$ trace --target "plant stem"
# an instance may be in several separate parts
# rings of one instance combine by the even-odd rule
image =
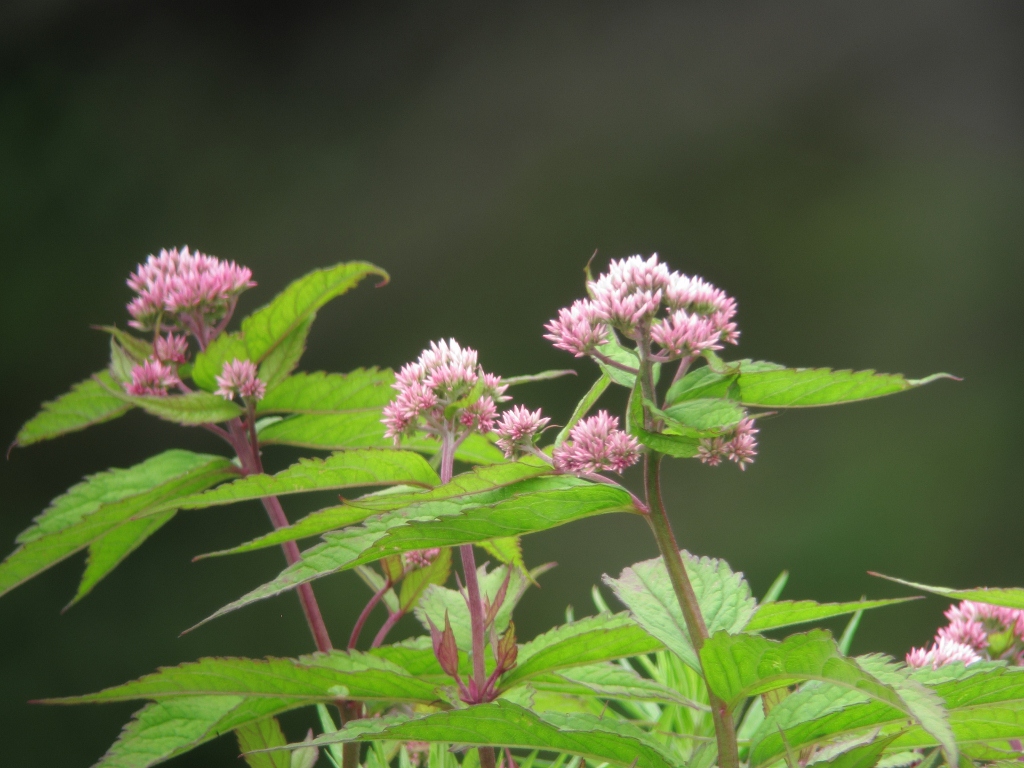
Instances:
[[[384,585],[372,596],[360,614],[350,635],[348,646],[349,650],[355,649],[362,630],[371,612],[387,591],[392,586],[390,582],[386,580]]]
[[[690,639],[699,659],[700,650],[708,637],[708,632],[695,594],[685,568],[676,539],[666,512],[661,492],[661,454],[650,449],[644,457],[644,474],[646,498],[648,509],[647,519],[659,548],[686,624]],[[718,768],[738,768],[739,762],[736,732],[732,714],[725,702],[713,693],[705,678],[719,752]],[[641,361],[640,382],[644,398],[650,402],[657,402],[650,353],[649,334],[641,330],[637,338]],[[658,425],[645,406],[645,428],[656,431]]]
[[[404,612],[399,610],[389,614],[387,620],[383,623],[371,644],[371,648],[377,648],[383,643],[387,635],[404,614]]]
[[[493,746],[483,746],[479,748],[479,756],[481,768],[495,768],[496,764],[495,750]]]

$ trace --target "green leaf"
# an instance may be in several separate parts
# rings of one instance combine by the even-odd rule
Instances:
[[[306,340],[316,316],[314,312],[309,316],[281,341],[263,360],[258,369],[258,377],[264,381],[269,391],[274,388],[290,374],[294,371],[306,349]]]
[[[640,391],[640,382],[637,381],[631,393],[627,407],[627,431],[645,446],[657,452],[680,458],[690,458],[698,455],[699,439],[695,436],[678,436],[648,431],[645,427],[642,395]]]
[[[356,370],[346,374],[318,372],[310,373],[300,373],[289,376],[272,389],[268,387],[267,396],[258,403],[257,412],[261,414],[278,413],[327,414],[367,409],[380,409],[394,398],[395,393],[391,386],[394,381],[394,373],[388,369],[369,368]]]
[[[354,700],[417,703],[432,703],[438,698],[433,684],[416,678],[394,663],[383,658],[355,651],[333,651],[326,654],[312,654],[295,659],[281,658],[256,659],[236,658],[206,658],[173,667],[166,667],[139,679],[92,694],[44,700],[47,704],[73,704],[187,697],[227,695],[250,698],[274,698],[305,702],[332,701],[340,697]]]
[[[362,449],[337,453],[325,459],[303,459],[274,475],[260,474],[250,475],[215,489],[175,502],[178,509],[196,509],[277,495],[357,487],[397,484],[430,486],[439,482],[436,474],[419,455],[408,451]]]
[[[936,374],[920,380],[908,379],[899,374],[883,374],[870,370],[860,371],[777,367],[773,364],[740,361],[735,363],[725,363],[721,371],[712,370],[685,384],[686,377],[670,390],[668,402],[672,404],[699,396],[727,397],[745,406],[775,408],[811,407],[853,402],[892,394],[914,388],[944,378],[955,378],[948,374]]]
[[[77,603],[91,591],[97,583],[116,567],[151,536],[174,517],[176,512],[172,511],[128,521],[90,543],[86,567],[75,596],[65,609]]]
[[[425,491],[409,487],[400,492],[398,487],[359,498],[348,504],[326,508],[315,512],[289,526],[264,535],[246,544],[214,554],[234,554],[278,545],[285,542],[310,537],[346,527],[363,521],[371,515],[398,510],[410,505],[435,500],[458,498],[511,485],[528,478],[541,475],[551,471],[547,465],[533,459],[491,467],[482,467],[455,477],[450,483]]]
[[[324,543],[303,552],[301,559],[281,572],[278,577],[221,609],[202,623],[253,602],[270,597],[317,578],[410,550],[475,543],[502,536],[517,535],[550,529],[586,517],[613,512],[635,511],[631,495],[622,488],[591,483],[567,476],[537,478],[490,492],[504,498],[486,504],[470,496],[459,499],[427,501],[369,519],[363,525],[324,535]]]
[[[102,539],[140,514],[145,514],[160,504],[167,513],[174,508],[173,500],[213,485],[233,475],[235,470],[229,461],[221,457],[171,449],[128,469],[115,469],[89,477],[55,500],[16,540],[21,545],[0,566],[0,595],[76,552]],[[87,570],[85,592],[120,560],[109,555],[119,547],[125,555],[123,539],[117,547],[114,540],[99,544],[98,563]]]
[[[161,396],[134,396],[124,395],[122,399],[141,408],[148,413],[164,420],[188,426],[228,421],[241,415],[244,410],[234,402],[206,392],[197,391],[185,394]]]
[[[830,633],[823,630],[814,630],[791,636],[780,642],[754,635],[732,635],[723,631],[713,634],[705,643],[700,654],[709,687],[731,707],[740,703],[744,698],[807,680],[820,680],[859,691],[899,709],[906,709],[897,694],[891,687],[881,683],[858,666],[853,660],[841,656]]]
[[[265,427],[259,434],[261,444],[277,444],[321,450],[345,450],[355,448],[394,448],[393,441],[384,438],[384,428],[381,423],[382,414],[379,409],[367,410],[355,410],[343,413],[307,414],[300,413]],[[505,462],[503,453],[482,435],[472,434],[456,450],[456,459],[469,463],[491,464]],[[403,448],[430,454],[438,453],[440,444],[431,438],[424,436],[402,441]]]
[[[254,721],[302,706],[307,702],[267,698],[247,698],[235,696],[197,696],[177,698],[150,704],[135,714],[133,720],[126,725],[119,738],[93,768],[148,768],[185,753],[204,743]]]
[[[536,676],[607,661],[655,652],[663,648],[663,644],[643,630],[626,613],[612,614],[601,613],[596,616],[584,618],[552,629],[520,647],[517,667],[504,676],[501,687],[508,688],[517,685]]]
[[[123,385],[132,381],[132,371],[137,362],[121,346],[113,336],[110,340],[111,359],[108,369],[114,379],[118,384]]]
[[[744,629],[748,632],[757,632],[821,620],[865,610],[908,602],[914,598],[879,599],[878,600],[820,604],[810,600],[798,601],[779,601],[760,606]]]
[[[895,734],[889,737],[877,739],[868,744],[857,747],[841,754],[837,757],[826,762],[815,764],[832,768],[874,768],[885,749],[889,747],[900,734]]]
[[[239,748],[249,768],[290,768],[291,761],[287,752],[263,752],[248,754],[253,751],[285,746],[288,742],[281,729],[278,720],[274,717],[269,717],[246,724],[236,729],[235,733],[238,740]]]
[[[1018,588],[994,588],[984,587],[960,590],[944,587],[926,585],[884,575],[879,573],[868,572],[875,576],[922,591],[938,595],[954,600],[967,600],[1018,609],[1024,609],[1024,589]]]
[[[571,428],[584,418],[611,383],[611,379],[607,373],[603,371],[601,375],[594,383],[577,405],[571,417],[564,427],[558,434],[554,442],[555,447],[559,445],[568,437]]]
[[[250,359],[245,342],[240,333],[223,333],[212,341],[205,350],[198,353],[195,357],[192,372],[192,380],[203,389],[211,392],[217,388],[216,377],[221,374],[225,363],[229,363],[235,360],[245,360]]]
[[[140,363],[153,354],[153,347],[151,343],[115,326],[94,326],[95,329],[105,332],[111,335],[136,363]]]
[[[117,418],[131,409],[131,404],[110,393],[108,389],[117,387],[109,372],[105,370],[73,386],[69,392],[52,401],[43,403],[41,411],[21,427],[14,442],[15,446],[25,446],[60,436]]]
[[[656,638],[694,670],[701,672],[700,663],[691,643],[687,626],[661,557],[637,563],[623,570],[617,580],[606,575],[603,579],[628,608],[639,625]],[[704,557],[698,558],[682,550],[681,555],[710,635],[720,631],[738,633],[747,625],[756,608],[756,603],[742,574],[733,572],[725,561]]]
[[[480,542],[480,546],[500,562],[511,565],[522,572],[526,572],[521,543],[521,538],[517,536],[501,537],[486,541]]]
[[[416,569],[406,575],[402,582],[399,594],[399,609],[403,612],[408,612],[417,604],[424,592],[432,585],[441,586],[447,581],[451,571],[452,554],[450,548],[443,548],[439,554],[427,567]]]
[[[605,663],[569,668],[557,673],[548,673],[531,676],[530,685],[538,690],[573,695],[632,701],[647,701],[710,711],[706,705],[699,705],[687,699],[671,688],[653,680],[642,677],[634,671],[615,664]]]
[[[681,402],[666,409],[662,413],[670,424],[698,430],[723,430],[736,426],[745,415],[744,408],[726,399],[703,398]]]
[[[502,383],[508,386],[516,386],[521,384],[528,383],[551,380],[569,375],[577,375],[576,371],[572,369],[558,369],[545,371],[535,374],[523,375],[511,377],[502,377]]]
[[[633,725],[613,718],[600,718],[594,715],[576,714],[567,715],[551,712],[537,714],[509,701],[499,699],[490,703],[447,712],[441,712],[414,719],[399,717],[352,721],[334,734],[326,734],[313,741],[317,746],[343,741],[397,740],[454,743],[472,746],[500,744],[508,748],[540,749],[575,754],[589,761],[641,768],[672,768],[677,762],[648,736]]]
[[[293,332],[330,300],[345,293],[369,275],[376,275],[387,281],[388,275],[382,269],[366,262],[349,262],[313,271],[291,283],[269,303],[242,321],[241,332],[244,339],[250,360],[260,363]]]

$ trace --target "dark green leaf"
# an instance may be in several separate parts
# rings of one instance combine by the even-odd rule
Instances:
[[[275,752],[262,752],[247,754],[255,750],[263,750],[286,745],[288,742],[281,729],[278,720],[274,717],[269,717],[246,724],[236,729],[235,733],[238,740],[239,748],[250,768],[290,768],[290,758],[289,753],[281,751]]]
[[[954,600],[967,600],[1017,609],[1024,609],[1024,588],[994,588],[984,587],[960,590],[944,587],[926,585],[876,573],[871,574],[921,591],[942,596]]]
[[[494,702],[446,712],[441,712],[414,719],[399,717],[352,721],[334,734],[325,734],[312,743],[319,745],[348,741],[388,740],[441,742],[478,746],[499,744],[509,748],[541,749],[578,755],[588,760],[638,768],[674,768],[676,761],[642,731],[631,724],[616,719],[580,714],[565,715],[552,712],[536,714],[512,702],[499,699]]]
[[[818,621],[836,616],[907,602],[913,598],[880,599],[878,600],[820,604],[813,601],[781,601],[761,605],[744,629],[749,632],[757,632],[805,623]]]
[[[242,321],[241,331],[245,341],[249,359],[260,363],[295,330],[330,300],[345,293],[369,275],[376,275],[387,281],[388,275],[382,269],[366,262],[349,262],[313,271],[294,281],[270,302]]]
[[[128,469],[116,469],[90,477],[53,501],[48,509],[36,519],[33,526],[20,534],[17,540],[20,545],[0,566],[0,595],[74,553],[102,539],[137,515],[146,514],[157,505],[164,505],[164,512],[174,511],[173,500],[210,486],[233,475],[234,469],[230,462],[222,457],[170,450]],[[112,540],[100,545],[99,562],[87,571],[86,591],[118,562],[119,557],[110,557],[112,549],[119,549],[123,558],[125,543],[119,539],[117,547]]]
[[[337,453],[325,459],[303,459],[274,475],[260,474],[247,476],[213,490],[174,502],[178,509],[196,509],[277,495],[357,487],[399,484],[430,486],[438,482],[438,477],[421,456],[412,452],[374,449],[363,449]]]
[[[126,413],[133,405],[108,391],[118,386],[108,371],[104,370],[73,386],[71,390],[54,401],[43,403],[41,411],[21,427],[13,445],[25,446],[84,429],[90,426],[112,420]]]
[[[629,609],[637,623],[679,657],[687,665],[699,672],[702,668],[692,645],[687,626],[661,557],[637,563],[623,570],[618,579],[605,576],[604,580]],[[739,632],[746,626],[756,607],[756,603],[742,574],[733,572],[725,561],[704,557],[699,559],[682,550],[681,555],[702,612],[708,631],[713,634],[721,630],[731,633]]]

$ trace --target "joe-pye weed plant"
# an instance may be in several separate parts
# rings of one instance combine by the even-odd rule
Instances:
[[[1024,758],[1024,589],[950,589],[900,582],[957,601],[931,647],[911,650],[904,663],[879,654],[848,655],[862,612],[902,602],[905,598],[836,603],[780,600],[785,573],[758,602],[741,574],[723,561],[689,554],[678,544],[661,493],[661,476],[676,458],[745,468],[755,461],[763,418],[787,409],[848,403],[902,392],[941,378],[803,368],[719,356],[740,341],[734,299],[701,279],[673,271],[655,256],[613,260],[596,279],[587,271],[586,294],[547,323],[545,336],[558,348],[595,362],[597,377],[571,414],[547,415],[511,398],[512,386],[572,373],[564,370],[504,378],[483,368],[479,354],[452,339],[429,342],[420,356],[396,372],[376,367],[341,373],[296,372],[316,311],[366,278],[388,279],[374,265],[357,261],[313,271],[228,331],[239,294],[255,286],[248,268],[183,248],[152,255],[130,276],[129,330],[110,325],[110,364],[49,404],[20,430],[14,446],[26,446],[119,417],[132,408],[221,437],[226,451],[218,455],[168,449],[133,467],[95,473],[52,502],[18,538],[16,550],[0,565],[0,595],[81,549],[89,552],[74,605],[177,512],[259,501],[273,530],[214,557],[278,546],[287,564],[280,574],[199,623],[284,592],[296,592],[316,650],[300,658],[202,658],[91,694],[44,700],[49,703],[146,701],[97,766],[139,768],[163,762],[232,730],[251,768],[309,768],[322,759],[336,766],[577,768],[582,762],[643,768],[830,765],[839,768],[959,765]],[[594,587],[595,615],[567,620],[526,643],[517,638],[512,613],[525,591],[550,568],[526,566],[522,537],[607,512],[633,515],[645,523],[659,554]],[[348,570],[370,590],[345,643],[330,637],[312,586],[316,579]],[[338,502],[290,522],[281,497],[324,490],[339,492]],[[273,475],[264,471],[263,453],[283,444],[314,454]],[[304,740],[288,743],[276,715],[305,707],[313,715]],[[850,615],[840,640],[821,628],[769,639],[765,632]],[[424,626],[422,635],[397,642],[388,638],[398,620],[410,613]],[[629,390],[624,413],[596,410],[605,391],[618,385]],[[624,468],[642,463],[643,484],[631,490],[619,481]],[[714,512],[682,508],[674,514],[696,516]]]

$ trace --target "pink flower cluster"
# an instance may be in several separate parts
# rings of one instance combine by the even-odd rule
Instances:
[[[607,470],[621,472],[639,460],[640,447],[635,438],[618,429],[619,420],[603,410],[596,415],[581,421],[570,430],[568,439],[555,449],[552,456],[555,469],[560,472],[575,474],[589,474]]]
[[[196,251],[191,253],[187,246],[182,249],[161,250],[159,255],[150,255],[145,263],[140,265],[126,282],[138,294],[127,306],[133,319],[129,324],[141,330],[150,330],[161,325],[179,326],[195,333],[203,326],[214,326],[233,311],[238,294],[254,285],[250,269]]]
[[[435,547],[419,550],[415,550],[403,553],[402,558],[404,568],[408,570],[427,567],[434,561],[441,552],[440,548]]]
[[[908,666],[918,668],[928,666],[935,668],[958,661],[968,664],[985,659],[996,659],[1007,660],[1016,665],[1024,665],[1024,611],[972,601],[964,601],[951,607],[944,613],[950,623],[938,630],[934,641],[929,648],[913,648],[905,659]]]
[[[612,327],[633,340],[640,329],[650,334],[650,340],[660,347],[659,355],[668,360],[699,354],[707,349],[720,349],[723,343],[737,344],[739,335],[736,325],[732,320],[736,312],[736,301],[700,278],[672,271],[655,254],[646,260],[639,256],[611,261],[607,272],[587,284],[590,299],[576,301],[571,307],[560,310],[557,317],[544,326],[549,333],[545,335],[555,346],[579,357],[599,351],[599,347],[609,341]],[[658,314],[664,307],[666,315],[659,319]]]
[[[125,388],[128,394],[135,396],[167,396],[169,388],[179,385],[181,381],[172,367],[159,360],[150,358],[139,365],[134,366],[131,372],[132,381],[126,384]]]
[[[432,342],[415,362],[406,364],[398,373],[393,386],[399,394],[384,408],[385,437],[393,438],[397,446],[402,436],[411,436],[418,428],[437,437],[455,428],[456,422],[465,435],[475,431],[486,434],[492,431],[497,414],[496,403],[507,400],[503,395],[507,388],[498,376],[484,372],[478,363],[476,350],[461,347],[455,340]],[[448,417],[445,411],[474,392],[478,390],[478,396]]]
[[[502,414],[498,422],[496,429],[498,435],[497,446],[502,449],[506,458],[512,458],[517,454],[533,451],[535,438],[547,425],[551,419],[542,416],[541,408],[532,412],[524,406],[518,405]]]
[[[262,400],[266,393],[266,384],[257,377],[257,370],[255,364],[248,360],[241,360],[237,359],[223,363],[221,374],[215,377],[218,387],[214,392],[227,400],[231,400],[236,396],[240,396],[245,400]]]
[[[755,437],[759,430],[755,428],[753,419],[745,418],[739,422],[730,435],[710,438],[701,438],[698,449],[697,458],[703,463],[716,467],[725,458],[736,463],[742,471],[747,464],[752,463],[757,452],[757,441]]]

